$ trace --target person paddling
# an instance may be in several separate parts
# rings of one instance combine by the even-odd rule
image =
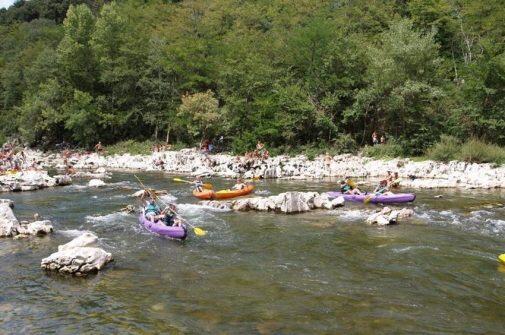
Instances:
[[[197,191],[199,192],[203,192],[203,188],[204,184],[203,183],[202,178],[201,176],[197,176],[193,182]]]
[[[381,180],[378,186],[374,189],[374,193],[377,195],[390,195],[394,193],[390,192],[388,185],[388,181],[386,180]]]
[[[358,195],[362,194],[360,190],[356,187],[353,187],[353,184],[349,178],[345,179],[347,180],[341,180],[340,185],[340,189],[341,193],[346,194],[353,194]]]

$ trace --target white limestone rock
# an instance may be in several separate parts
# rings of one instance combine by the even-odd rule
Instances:
[[[0,203],[0,237],[12,237],[18,234],[18,230],[20,226],[19,222],[8,203]]]
[[[41,268],[52,271],[80,276],[99,271],[108,263],[113,260],[112,255],[99,248],[89,247],[77,247],[56,252],[41,261]]]
[[[88,182],[88,186],[91,187],[102,187],[106,185],[105,182],[99,179],[92,179]]]
[[[370,225],[377,224],[378,226],[382,226],[394,224],[398,223],[398,219],[404,219],[413,215],[413,209],[404,208],[400,210],[392,210],[388,207],[384,207],[381,211],[372,214],[366,219],[366,223]]]
[[[65,244],[58,246],[58,251],[62,251],[74,248],[81,247],[95,247],[98,241],[98,237],[92,233],[90,232],[86,232],[81,235],[75,238],[71,241]]]
[[[41,220],[41,221],[37,221],[26,224],[21,224],[18,228],[18,232],[20,235],[33,236],[41,236],[46,235],[53,232],[53,227],[50,220]]]
[[[345,202],[345,200],[343,196],[339,196],[331,201],[331,208],[327,208],[329,209],[332,209],[337,207],[341,207],[344,206]],[[328,207],[324,207],[326,208]]]
[[[14,208],[14,202],[12,200],[8,199],[0,199],[0,204],[7,204],[10,208]]]

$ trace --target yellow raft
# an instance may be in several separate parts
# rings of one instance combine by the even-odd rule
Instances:
[[[499,262],[500,262],[505,265],[505,254],[502,254],[498,256],[498,258]]]

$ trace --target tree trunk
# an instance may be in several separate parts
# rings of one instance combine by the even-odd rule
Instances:
[[[168,145],[170,137],[170,133],[171,129],[169,125],[167,128],[166,142]]]

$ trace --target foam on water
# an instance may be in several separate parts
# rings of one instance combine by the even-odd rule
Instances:
[[[439,211],[431,209],[416,210],[416,217],[430,223],[440,225],[452,225],[457,226],[464,230],[493,235],[500,235],[505,234],[505,220],[498,217],[502,216],[500,212],[485,210],[477,210],[467,213],[462,211],[452,210],[445,210]]]
[[[56,232],[60,234],[69,237],[78,237],[89,231],[85,230],[69,229],[71,230],[60,230]]]
[[[105,222],[109,222],[114,221],[130,216],[130,214],[124,212],[118,211],[120,212],[116,212],[104,215],[91,216],[87,216],[85,217],[86,221],[92,223]]]
[[[345,207],[343,208],[329,211],[330,214],[335,215],[342,219],[354,220],[359,219],[366,219],[369,215],[373,213],[373,211],[361,209],[345,209]]]
[[[175,202],[177,199],[177,197],[171,194],[167,194],[165,195],[159,196],[159,199],[163,201],[163,202],[170,203]]]
[[[392,248],[393,252],[397,253],[401,253],[406,252],[413,250],[425,249],[429,249],[437,251],[440,249],[438,247],[426,246],[407,246],[409,247],[397,248]]]
[[[265,190],[257,190],[253,192],[257,195],[269,195],[272,193],[268,190],[264,189]]]

